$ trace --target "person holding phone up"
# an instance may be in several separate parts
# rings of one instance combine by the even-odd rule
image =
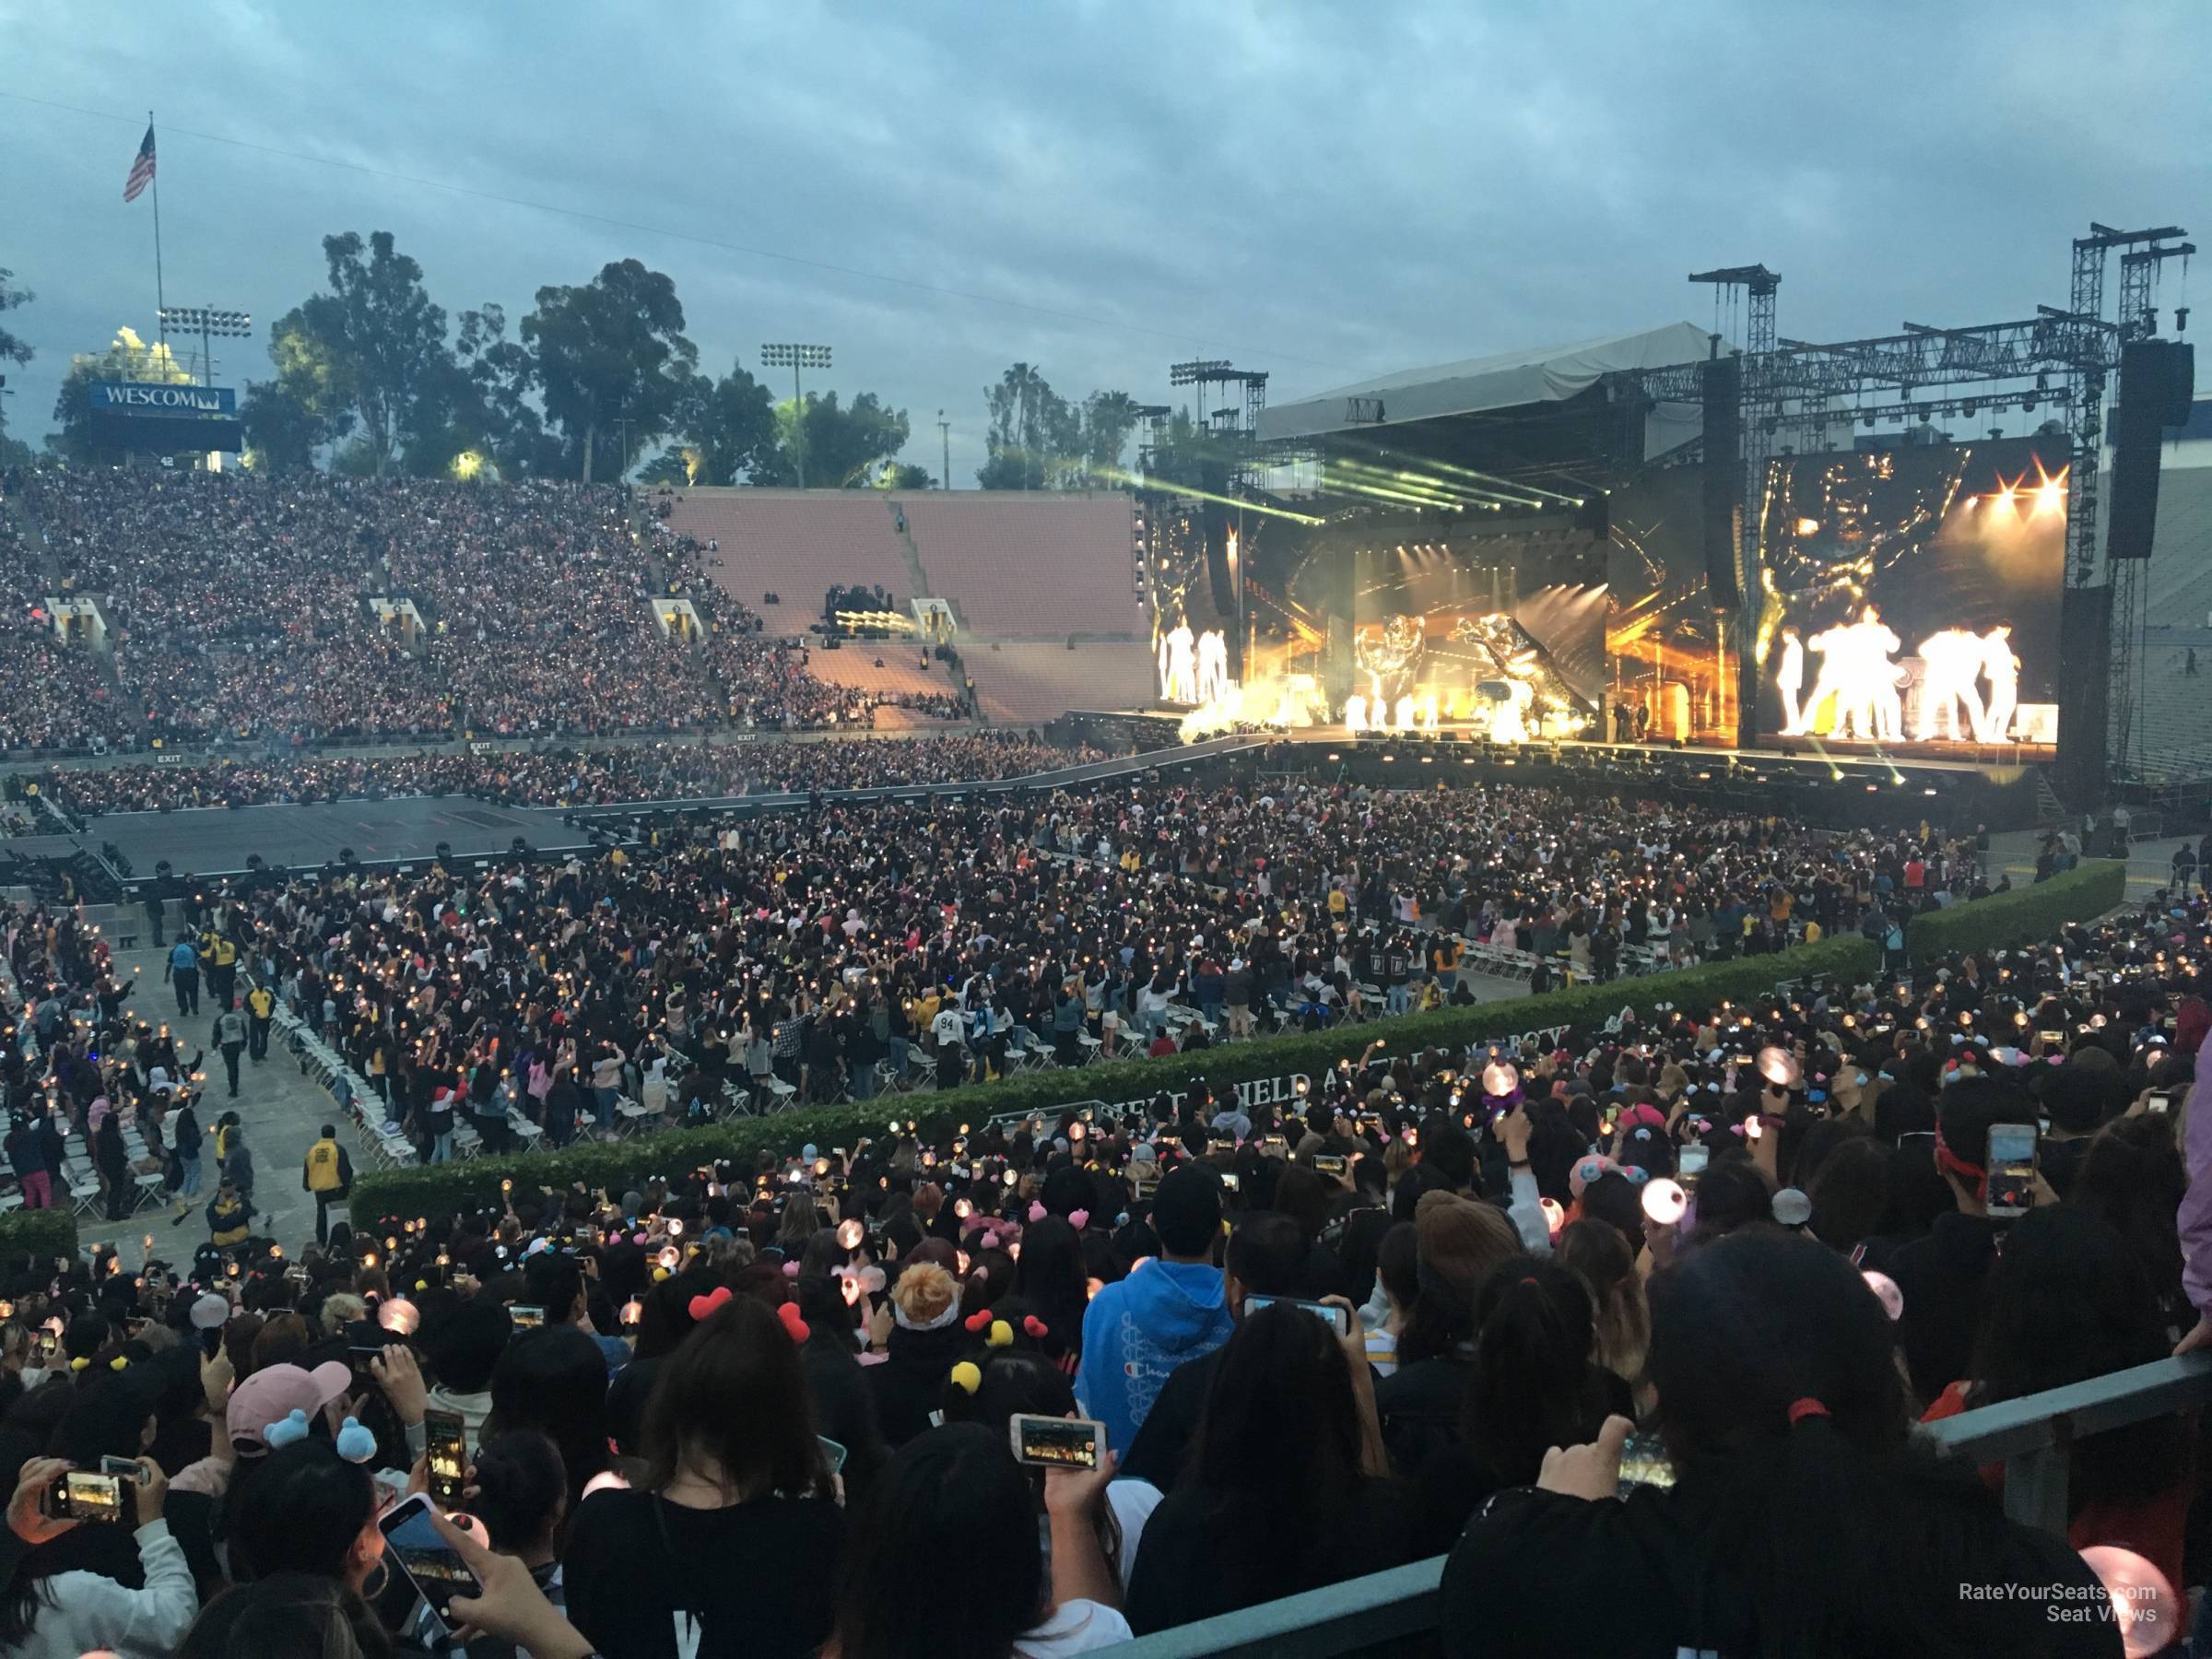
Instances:
[[[7,1512],[8,1529],[24,1547],[0,1596],[0,1650],[15,1659],[70,1659],[100,1650],[128,1659],[163,1659],[188,1627],[198,1608],[196,1591],[184,1554],[161,1516],[168,1486],[160,1468],[149,1458],[136,1460],[139,1475],[123,1479],[124,1512],[133,1523],[132,1537],[145,1578],[144,1588],[132,1589],[99,1571],[76,1564],[104,1554],[88,1537],[72,1537],[103,1524],[51,1515],[49,1494],[72,1468],[65,1459],[41,1458],[25,1463]]]

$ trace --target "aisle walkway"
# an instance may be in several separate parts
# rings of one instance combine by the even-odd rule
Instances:
[[[181,1020],[172,990],[161,979],[167,951],[145,947],[116,954],[121,974],[135,972],[136,990],[125,1009],[154,1024],[172,1027],[188,1059],[192,1048],[206,1046],[206,1092],[198,1112],[205,1136],[202,1195],[180,1225],[171,1225],[176,1209],[145,1210],[126,1221],[109,1223],[95,1213],[79,1218],[80,1239],[86,1242],[132,1241],[125,1262],[136,1261],[135,1241],[150,1231],[156,1235],[155,1254],[175,1261],[208,1236],[204,1206],[216,1194],[216,1171],[212,1142],[215,1121],[227,1110],[238,1111],[255,1168],[254,1204],[265,1213],[255,1229],[275,1238],[289,1253],[313,1241],[314,1203],[300,1188],[300,1163],[324,1122],[336,1122],[328,1095],[298,1069],[297,1062],[276,1040],[265,1063],[241,1056],[240,1097],[229,1100],[221,1055],[211,1044],[216,1008],[203,988],[199,1017]],[[351,1135],[341,1134],[343,1143],[360,1164]]]

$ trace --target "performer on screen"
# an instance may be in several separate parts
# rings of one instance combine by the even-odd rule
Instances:
[[[1781,636],[1781,661],[1776,682],[1781,700],[1783,717],[1781,732],[1785,735],[1801,735],[1803,728],[1803,715],[1797,699],[1804,683],[1805,663],[1805,646],[1794,629],[1784,627]]]
[[[2009,625],[1998,625],[1980,639],[1984,653],[1981,667],[1989,681],[1989,698],[1984,723],[1979,732],[1983,742],[2006,743],[2018,705],[2018,681],[2021,661],[2009,645]]]

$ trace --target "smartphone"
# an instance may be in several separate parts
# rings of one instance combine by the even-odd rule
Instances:
[[[1685,1144],[1680,1149],[1677,1160],[1677,1178],[1686,1192],[1694,1193],[1698,1182],[1708,1166],[1710,1156],[1709,1148],[1700,1143]]]
[[[1348,1165],[1344,1156],[1317,1154],[1312,1159],[1312,1168],[1316,1172],[1330,1175],[1342,1175]]]
[[[1248,1295],[1244,1301],[1244,1312],[1249,1315],[1267,1307],[1278,1304],[1299,1309],[1327,1323],[1340,1338],[1348,1336],[1351,1333],[1352,1316],[1349,1309],[1334,1304],[1291,1298],[1263,1295]]]
[[[1017,1461],[1031,1466],[1096,1470],[1106,1443],[1104,1425],[1099,1421],[1017,1413],[1009,1418],[1009,1441]]]
[[[419,1594],[444,1634],[450,1636],[454,1625],[448,1609],[454,1594],[481,1594],[481,1585],[461,1557],[438,1532],[433,1524],[434,1506],[428,1493],[410,1495],[379,1518],[378,1526],[386,1542],[386,1559]]]
[[[104,1453],[100,1459],[100,1472],[135,1485],[142,1480],[144,1473],[136,1460]]]
[[[1241,1192],[1241,1178],[1238,1174],[1225,1172],[1220,1177],[1221,1183],[1226,1191],[1232,1193]]]
[[[1152,1198],[1159,1183],[1158,1178],[1139,1178],[1133,1179],[1132,1185],[1135,1201],[1145,1202]]]
[[[2065,1032],[2059,1030],[2043,1030],[2038,1032],[2045,1050],[2057,1049],[2063,1046],[2065,1040]]]
[[[441,1507],[451,1510],[462,1507],[466,1452],[465,1419],[460,1413],[432,1409],[425,1411],[424,1421],[429,1494]]]
[[[831,1475],[841,1473],[846,1463],[849,1455],[848,1449],[842,1444],[825,1436],[818,1436],[818,1441],[822,1450],[826,1463]]]
[[[1618,1495],[1624,1499],[1637,1487],[1665,1488],[1675,1485],[1676,1474],[1663,1443],[1657,1435],[1636,1433],[1624,1441],[1619,1465]]]
[[[2032,1185],[2036,1171],[2037,1130],[2033,1124],[1994,1124],[1988,1131],[1986,1210],[1991,1217],[2015,1217],[2025,1214],[2032,1204]]]
[[[1267,1156],[1288,1157],[1288,1144],[1286,1136],[1271,1135],[1263,1137],[1261,1143],[1263,1153]]]
[[[509,1311],[513,1329],[524,1330],[544,1327],[546,1322],[546,1310],[543,1306],[525,1304],[512,1304]]]
[[[41,1501],[41,1513],[52,1519],[68,1519],[89,1523],[121,1523],[125,1517],[125,1502],[122,1479],[114,1474],[74,1469],[66,1471],[45,1489]],[[133,1465],[134,1478],[139,1473]]]
[[[2173,1097],[2172,1093],[2162,1091],[2149,1094],[2147,1100],[2146,1110],[2150,1113],[2163,1115],[2171,1111]]]

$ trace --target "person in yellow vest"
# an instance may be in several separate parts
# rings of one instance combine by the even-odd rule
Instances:
[[[226,1177],[221,1182],[217,1195],[206,1207],[211,1241],[216,1246],[228,1248],[243,1242],[250,1237],[253,1207]]]
[[[347,1201],[354,1173],[347,1152],[336,1140],[335,1126],[326,1123],[321,1126],[320,1137],[308,1150],[303,1159],[302,1189],[313,1196],[316,1203],[316,1238],[319,1244],[328,1243],[328,1210],[331,1205]]]
[[[256,1064],[267,1058],[276,996],[267,985],[257,982],[247,994],[245,1000],[248,1020],[248,1055]]]
[[[206,938],[202,953],[203,966],[208,989],[219,1010],[226,1010],[233,1006],[237,973],[238,953],[236,944],[226,935],[210,933]]]

